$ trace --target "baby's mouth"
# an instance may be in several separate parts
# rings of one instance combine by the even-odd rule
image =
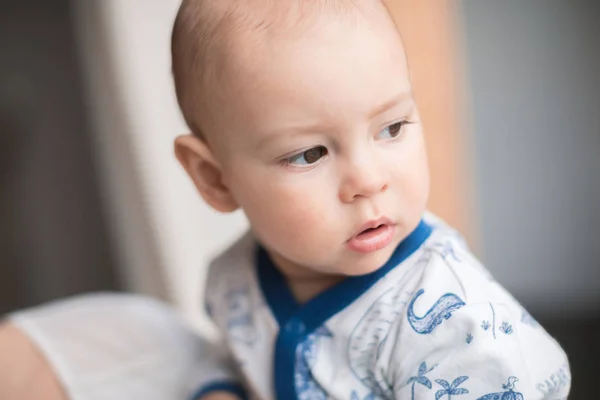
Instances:
[[[373,228],[368,228],[364,230],[357,235],[355,237],[360,240],[367,240],[381,233],[382,230],[386,229],[389,225],[383,223]]]
[[[385,219],[374,221],[365,224],[366,227],[360,231],[347,241],[347,247],[351,250],[361,253],[369,253],[383,248],[390,244],[395,235],[396,227],[392,222]]]

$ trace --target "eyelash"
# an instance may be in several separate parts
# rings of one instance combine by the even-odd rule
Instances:
[[[322,146],[316,146],[290,156],[285,158],[280,162],[284,166],[290,166],[298,168],[306,168],[318,165],[323,158],[329,153],[326,147]],[[309,151],[320,150],[325,154],[320,155],[320,156],[315,162],[306,164],[308,166],[299,166],[293,163],[294,160],[302,156],[307,154]]]
[[[402,128],[406,125],[414,123],[407,120],[402,120],[389,125],[378,133],[381,133],[386,130],[390,130],[391,127],[398,126],[398,128],[396,132],[395,131],[396,136],[391,137],[390,140],[393,140],[399,137],[402,133]]]
[[[326,147],[322,146],[315,146],[313,147],[298,153],[296,153],[281,160],[280,164],[284,166],[292,166],[298,168],[306,168],[315,166],[329,153]],[[315,162],[306,164],[308,166],[301,167],[293,163],[294,160],[299,158],[311,151],[317,150],[318,149],[325,153],[321,155]],[[414,123],[407,120],[402,120],[389,125],[378,133],[378,134],[382,132],[387,129],[388,130],[392,127],[398,125],[398,130],[394,133],[397,135],[392,137],[388,140],[393,140],[398,138],[402,132],[402,128],[406,125]]]

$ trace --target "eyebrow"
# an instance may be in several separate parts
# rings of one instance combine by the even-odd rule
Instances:
[[[324,132],[330,128],[331,126],[320,123],[315,123],[317,124],[302,125],[287,127],[281,130],[275,131],[280,133],[283,132],[289,132],[293,135],[300,135],[301,133],[314,132]],[[283,135],[273,132],[264,137],[255,147],[257,149],[261,148],[268,144],[281,138]]]
[[[412,92],[402,92],[374,108],[368,115],[368,119],[370,120],[381,114],[386,112],[400,104],[413,98]],[[329,125],[321,123],[314,124],[294,126],[283,129],[285,131],[296,133],[305,132],[319,132],[325,131],[331,127]],[[258,143],[256,147],[257,149],[276,139],[281,135],[270,134]]]
[[[368,116],[370,120],[377,116],[393,108],[399,104],[413,98],[412,92],[403,92],[373,109]]]

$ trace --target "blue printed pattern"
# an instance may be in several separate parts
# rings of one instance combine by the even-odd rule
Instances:
[[[469,344],[473,341],[473,335],[470,333],[468,333],[465,340],[466,343]]]
[[[413,376],[408,379],[407,384],[411,384],[411,400],[414,400],[415,396],[415,386],[417,383],[429,389],[432,389],[432,383],[425,375],[432,371],[436,366],[436,364],[429,369],[427,369],[426,362],[422,362],[420,365],[416,376]]]
[[[493,306],[491,302],[489,304],[491,310],[492,316],[492,323],[490,326],[490,322],[487,320],[482,321],[481,327],[484,331],[488,331],[489,330],[491,325],[493,338],[496,339],[496,320],[495,311]]]
[[[489,320],[485,320],[481,322],[481,327],[484,331],[488,331],[491,327],[494,339],[496,339],[496,317],[495,310],[491,302],[489,305],[491,310],[492,318],[492,323],[490,324]],[[498,326],[498,330],[499,330],[506,335],[511,335],[514,331],[513,326],[506,321],[502,321],[502,323]]]
[[[363,398],[361,398],[358,394],[356,390],[353,390],[351,394],[350,400],[375,400],[376,398],[374,394],[372,393],[370,393]]]
[[[299,400],[325,400],[328,398],[327,394],[321,386],[315,380],[312,374],[311,369],[317,359],[319,339],[323,337],[332,337],[332,333],[325,327],[321,327],[307,337],[298,347],[296,354],[295,383]]]
[[[537,390],[545,396],[548,397],[552,396],[557,397],[559,393],[563,392],[564,389],[569,386],[571,381],[571,377],[569,368],[568,363],[564,363],[557,371],[555,371],[550,375],[542,382],[538,382],[536,385]]]
[[[442,323],[444,319],[449,319],[453,312],[464,306],[465,304],[458,296],[452,293],[445,294],[439,298],[423,317],[416,316],[414,312],[414,305],[418,297],[424,293],[424,289],[420,289],[415,295],[408,306],[407,317],[410,324],[414,331],[420,334],[431,334],[437,326],[438,326]]]
[[[504,390],[503,392],[491,393],[478,398],[477,400],[525,400],[522,394],[514,391],[515,387],[515,383],[518,381],[518,377],[512,376],[508,378],[508,383],[501,386]]]
[[[438,400],[444,397],[444,396],[448,396],[448,400],[452,400],[452,396],[467,394],[470,392],[465,388],[458,388],[462,383],[468,379],[468,376],[460,376],[454,380],[451,384],[444,380],[440,379],[434,381],[444,388],[437,391],[435,395],[435,399]]]
[[[227,325],[228,334],[231,339],[248,345],[252,345],[257,341],[257,336],[252,315],[253,310],[249,300],[249,296],[250,290],[247,284],[229,290],[225,295],[225,302],[228,316]]]
[[[503,321],[499,328],[501,331],[507,335],[509,335],[513,333],[513,330],[512,325],[508,324],[508,322],[504,321]]]
[[[357,324],[350,336],[348,347],[348,357],[353,374],[377,397],[390,398],[393,394],[392,385],[388,382],[386,374],[373,367],[380,358],[383,349],[387,340],[388,334],[394,322],[402,316],[401,311],[412,294],[395,287],[383,293],[367,310]]]

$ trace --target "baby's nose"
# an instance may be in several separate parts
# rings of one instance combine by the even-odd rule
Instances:
[[[386,191],[389,184],[386,178],[386,175],[380,166],[374,160],[368,163],[360,163],[354,164],[344,173],[340,188],[339,196],[341,201],[345,203],[350,203],[354,201],[358,198],[369,198],[373,196]]]

